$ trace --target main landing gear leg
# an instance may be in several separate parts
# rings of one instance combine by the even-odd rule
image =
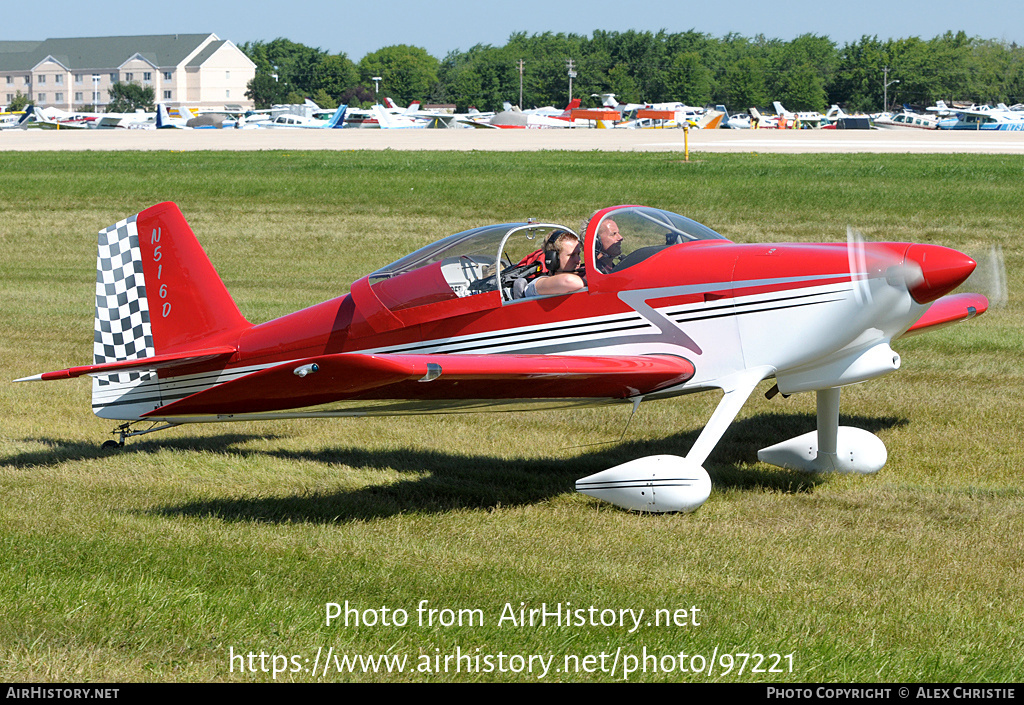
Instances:
[[[716,410],[685,458],[669,455],[649,456],[637,459],[581,479],[576,484],[577,491],[609,502],[627,510],[658,513],[667,512],[692,512],[708,499],[711,489],[710,477],[702,466],[758,383],[775,371],[769,367],[761,367],[743,371],[721,381],[724,395]]]

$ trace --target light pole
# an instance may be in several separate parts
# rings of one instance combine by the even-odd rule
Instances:
[[[888,77],[889,68],[884,66],[883,73],[884,71],[883,84],[883,112],[888,112],[888,107],[887,92],[888,86],[896,84],[900,82],[899,80],[888,81],[887,77]]]
[[[374,100],[375,103],[379,103],[378,97],[379,83],[383,78],[375,75],[372,79],[375,85]]]
[[[520,59],[518,63],[519,75],[519,101],[518,105],[521,111],[523,104],[523,82],[524,60]]]

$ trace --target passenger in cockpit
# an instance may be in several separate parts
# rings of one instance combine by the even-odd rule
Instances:
[[[517,297],[548,296],[569,293],[582,289],[587,285],[579,272],[581,260],[581,244],[577,236],[567,231],[556,231],[545,240],[542,250],[547,273],[530,280],[522,289],[516,282]]]

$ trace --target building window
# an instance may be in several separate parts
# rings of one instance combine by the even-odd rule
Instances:
[[[172,76],[171,72],[164,72],[163,77],[164,75],[164,80],[171,80]]]
[[[229,89],[225,91],[227,100],[228,99],[230,99],[230,91]]]
[[[83,83],[83,75],[81,74],[75,74],[75,79],[74,79],[76,84],[79,84]]]
[[[125,82],[131,82],[133,79],[133,73],[126,73],[125,76]]]
[[[12,76],[8,75],[7,77],[6,75],[6,81],[7,85],[13,85],[14,81]]]
[[[230,80],[230,71],[226,71],[225,74],[225,76],[226,80]]]
[[[44,85],[46,82],[46,76],[44,75],[39,75],[37,79],[37,84],[40,85]]]
[[[172,92],[169,90],[165,90],[163,93],[163,98],[166,100],[170,100],[172,96]]]
[[[64,101],[64,94],[59,92],[55,94],[55,102],[58,103],[63,103]]]
[[[55,83],[58,85],[63,85],[63,74],[59,74],[55,76]]]
[[[74,99],[76,103],[80,103],[83,102],[83,93],[81,92],[76,92],[74,95]]]
[[[145,82],[149,82],[152,80],[152,76],[151,72],[144,72],[143,75],[143,81]]]
[[[111,73],[109,74],[111,83],[114,83],[118,82],[118,74],[116,73]]]
[[[29,76],[25,76],[24,79],[24,83],[26,86],[31,85],[31,77]]]
[[[37,99],[39,103],[44,104],[47,102],[46,99],[46,94],[44,93],[38,93],[37,95]]]

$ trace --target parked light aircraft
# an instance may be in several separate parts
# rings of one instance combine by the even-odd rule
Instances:
[[[255,123],[251,125],[264,129],[340,129],[344,126],[344,122],[347,106],[342,103],[335,111],[330,119],[325,121],[314,118],[309,118],[293,114],[284,114],[278,115],[269,121]]]
[[[154,129],[156,125],[156,113],[139,110],[129,113],[71,112],[48,106],[43,107],[29,105],[26,109],[26,118],[20,125],[25,128],[34,127],[46,129],[110,129],[114,128],[135,129]]]
[[[751,119],[749,113],[738,114],[730,115],[724,105],[718,104],[715,109],[719,112],[726,113],[719,126],[721,129],[750,129],[751,125]]]
[[[632,113],[640,109],[647,109],[663,111],[672,111],[680,114],[680,118],[695,121],[699,119],[705,112],[703,107],[689,106],[683,103],[677,102],[649,103],[634,103],[622,104],[617,101],[614,94],[600,94],[603,106],[619,110],[625,120]]]
[[[572,99],[565,108],[560,110],[552,106],[523,110],[507,102],[503,104],[504,110],[494,115],[487,121],[490,126],[506,129],[539,128],[567,128],[581,126],[589,126],[590,122],[586,120],[573,120],[572,111],[580,106],[580,99]]]
[[[779,101],[774,101],[773,106],[777,114],[779,128],[788,127],[818,128],[825,117],[820,112],[814,111],[804,111],[795,113],[786,109]]]
[[[92,127],[99,114],[93,113],[70,113],[56,108],[46,107],[41,107],[30,104],[25,107],[25,114],[23,118],[17,125],[21,128],[62,129],[84,129]]]
[[[32,106],[28,105],[25,111],[7,112],[0,113],[0,130],[17,129],[22,129],[31,115]]]
[[[1024,112],[1012,110],[1001,102],[994,108],[990,106],[976,106],[954,109],[955,116],[938,121],[938,129],[951,130],[1008,131],[1024,131]]]
[[[384,105],[376,104],[367,109],[350,108],[347,112],[343,126],[347,128],[377,129],[381,128],[385,129],[399,127],[412,127],[412,118],[422,118],[425,123],[428,119],[427,114],[420,111],[420,101],[414,101],[404,108],[397,105],[392,98],[384,98]],[[378,112],[382,112],[389,118],[396,118],[385,120],[386,124],[381,123],[378,116]]]
[[[407,111],[396,113],[390,112],[381,105],[377,104],[372,107],[372,113],[376,119],[379,129],[422,129],[427,127],[428,123],[426,119],[421,120],[411,116]],[[409,107],[416,107],[412,112],[413,114],[418,113],[419,103],[417,102]]]
[[[873,125],[881,129],[914,129],[937,130],[940,120],[935,114],[923,114],[904,108],[900,113],[883,113],[872,119]]]
[[[307,417],[332,417],[631,404],[715,389],[724,395],[686,457],[660,456],[639,459],[578,481],[576,489],[628,509],[654,512],[695,510],[708,496],[711,479],[702,467],[745,402],[762,380],[776,379],[772,392],[817,394],[818,430],[765,448],[757,456],[766,463],[809,471],[876,472],[887,460],[883,442],[868,431],[839,426],[840,388],[898,370],[901,360],[890,344],[901,338],[973,317],[986,311],[989,301],[979,294],[948,295],[976,266],[967,255],[938,245],[901,243],[735,244],[702,224],[665,210],[631,205],[601,209],[588,220],[582,233],[584,289],[556,296],[516,298],[516,280],[531,268],[518,264],[566,226],[528,221],[480,227],[443,238],[354,282],[348,294],[255,326],[244,319],[176,205],[163,202],[99,231],[93,363],[16,380],[57,380],[92,375],[92,409],[99,417],[125,421],[113,431],[120,440],[182,424]]]
[[[157,129],[192,129],[188,122],[195,117],[191,112],[183,108],[177,108],[177,116],[172,116],[165,103],[160,103],[157,105],[156,118],[156,125]]]

